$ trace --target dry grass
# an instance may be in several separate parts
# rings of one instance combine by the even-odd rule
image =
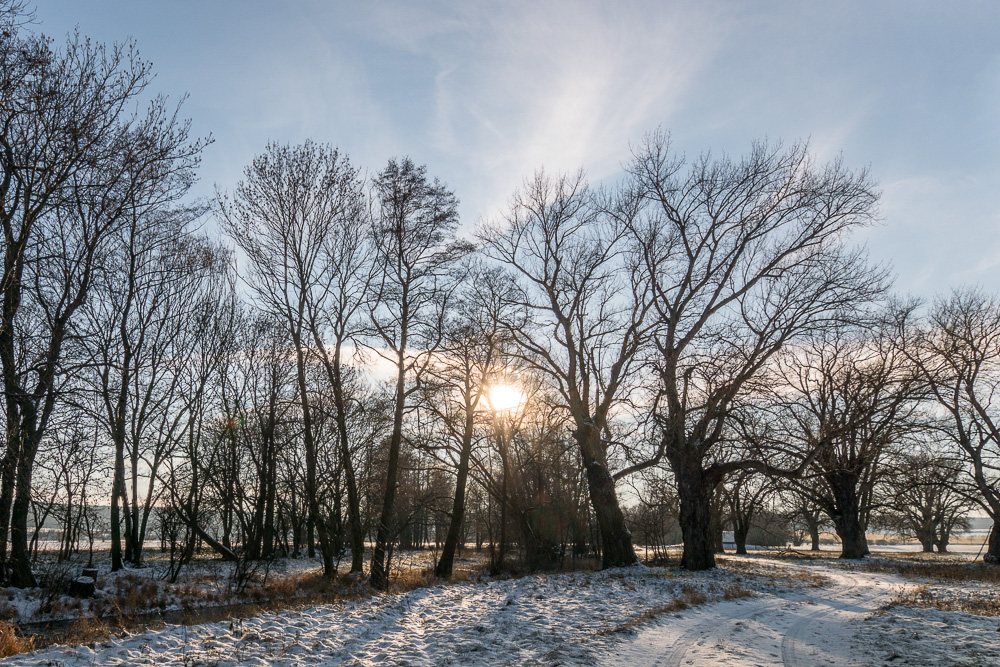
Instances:
[[[762,565],[752,560],[745,560],[718,558],[717,562],[726,569],[750,577],[763,577],[778,583],[783,581],[815,588],[825,586],[830,582],[829,578],[820,574],[803,569],[794,569],[778,568],[768,565]],[[737,577],[738,582],[741,577]]]
[[[869,561],[862,564],[862,568],[871,572],[896,574],[911,579],[930,579],[951,582],[978,582],[1000,584],[1000,567],[979,562],[971,563],[967,561],[953,560],[894,559]]]
[[[708,599],[704,592],[691,586],[684,586],[681,591],[681,595],[665,605],[658,606],[647,610],[633,617],[616,627],[599,631],[596,636],[604,636],[631,632],[637,627],[664,614],[673,613],[704,604]],[[746,594],[753,595],[748,590]],[[747,595],[740,595],[741,598]]]
[[[421,588],[424,588],[432,585],[438,581],[432,569],[416,570],[418,569],[411,569],[409,570],[400,570],[390,581],[389,592],[394,593],[404,593]]]
[[[34,649],[34,638],[23,636],[15,623],[3,622],[0,625],[0,658],[4,658],[22,653],[28,652]]]
[[[982,616],[1000,617],[1000,596],[996,592],[984,591],[971,591],[963,593],[944,590],[938,590],[925,585],[897,595],[889,604],[893,605],[900,605],[921,608],[930,608],[942,611],[961,612]]]
[[[725,587],[723,591],[723,599],[729,600],[753,597],[757,594],[737,583],[733,583]]]
[[[67,629],[53,633],[49,638],[48,643],[54,643],[72,645],[87,645],[93,647],[97,644],[110,638],[113,634],[120,633],[127,628],[119,624],[113,625],[107,621],[92,617],[82,617],[75,620]],[[143,626],[144,629],[150,626]]]

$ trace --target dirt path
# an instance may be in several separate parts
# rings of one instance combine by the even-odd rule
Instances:
[[[620,645],[606,661],[605,665],[676,667],[706,665],[783,665],[789,666],[866,664],[859,646],[855,644],[851,622],[862,618],[889,601],[904,583],[894,576],[851,571],[832,565],[796,564],[773,561],[776,566],[788,569],[802,568],[829,578],[831,583],[821,588],[706,605],[695,610],[668,617],[642,630],[631,640]]]

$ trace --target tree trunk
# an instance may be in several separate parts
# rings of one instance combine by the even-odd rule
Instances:
[[[839,558],[848,559],[861,559],[870,553],[865,532],[865,525],[861,518],[861,511],[857,488],[857,476],[849,473],[844,473],[827,479],[835,502],[836,514],[832,516],[836,532],[842,543],[842,552]]]
[[[293,330],[292,335],[297,353],[297,379],[303,423],[303,436],[306,453],[306,491],[308,507],[308,551],[310,559],[315,556],[315,542],[314,531],[318,536],[320,544],[324,576],[330,579],[337,574],[326,519],[321,513],[317,483],[317,453],[312,420],[312,413],[307,391],[308,387],[305,374],[305,353],[299,333]]]
[[[715,485],[705,479],[700,460],[692,456],[675,456],[671,460],[677,486],[680,508],[679,520],[683,538],[683,552],[681,566],[692,571],[707,570],[716,566],[713,545],[711,503]]]
[[[985,563],[1000,564],[1000,519],[994,516],[994,522],[990,533],[988,537],[988,543],[987,550],[983,558]]]
[[[346,402],[340,365],[341,345],[338,340],[332,364],[334,377],[333,390],[340,447],[347,491],[349,527],[352,558],[351,573],[362,573],[364,558],[364,525],[362,521],[360,507],[361,503],[350,449]]]
[[[935,543],[937,539],[935,522],[932,519],[925,516],[918,521],[913,522],[916,524],[914,532],[914,536],[917,538],[921,545],[923,553],[929,553],[933,552]]]
[[[274,554],[274,537],[275,503],[276,487],[275,483],[276,469],[276,461],[272,449],[272,454],[269,460],[266,487],[267,490],[265,510],[265,515],[263,525],[262,548],[261,555],[265,558],[271,558]]]
[[[713,496],[710,505],[710,530],[712,541],[713,551],[717,554],[725,554],[724,527],[722,519],[722,508],[717,495],[713,491]]]
[[[943,526],[940,530],[936,532],[934,539],[934,545],[936,546],[938,553],[948,553],[948,548],[950,541],[950,535],[951,529]]]
[[[8,427],[7,434],[7,443],[0,480],[0,577],[5,583],[8,579],[7,565],[8,561],[8,531],[14,494],[17,460],[20,455],[20,447],[21,439],[19,430],[16,425],[12,428]],[[12,411],[8,409],[7,417],[10,424]],[[16,409],[13,413],[16,420]]]
[[[608,568],[634,565],[639,562],[632,545],[631,534],[626,524],[616,493],[614,480],[609,471],[601,443],[599,430],[591,424],[578,424],[576,434],[587,476],[589,493],[599,528],[602,548],[602,568]]]
[[[131,494],[131,505],[127,522],[127,538],[126,559],[135,567],[140,567],[142,560],[140,533],[140,507],[138,497],[138,487],[139,483],[138,472],[138,443],[133,443],[131,455],[131,482],[130,486]]]
[[[844,515],[835,520],[836,531],[842,542],[842,552],[839,558],[848,559],[863,559],[869,552],[866,536],[856,516]]]
[[[815,551],[817,552],[821,550],[820,545],[820,539],[819,522],[817,521],[809,524],[809,529],[811,544],[811,551]]]
[[[11,585],[18,588],[25,588],[37,586],[31,568],[30,555],[27,548],[27,520],[30,508],[30,496],[31,472],[38,444],[26,439],[22,444],[22,454],[17,470],[14,502],[12,507],[11,522],[11,555],[9,564],[11,571]]]
[[[474,414],[467,408],[465,425],[456,480],[455,495],[448,530],[442,552],[435,571],[436,576],[446,578],[452,576],[455,555],[461,535],[462,525],[464,521],[466,488],[471,454],[474,424]]]
[[[750,527],[750,521],[734,520],[734,540],[736,547],[736,554],[741,555],[746,555],[747,551],[746,547],[747,537]]]
[[[398,357],[395,405],[392,433],[390,439],[386,475],[386,484],[371,565],[370,580],[373,588],[385,591],[388,587],[388,565],[386,561],[386,553],[393,538],[394,504],[398,483],[398,467],[402,433],[402,424],[405,406],[405,357],[403,352],[405,345],[405,338]]]
[[[120,500],[124,495],[124,448],[123,437],[118,437],[116,432],[115,443],[115,450],[114,473],[112,491],[110,524],[112,572],[120,571],[123,566],[121,531],[121,511]]]

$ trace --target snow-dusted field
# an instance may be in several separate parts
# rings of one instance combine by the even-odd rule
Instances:
[[[728,557],[725,566],[704,574],[645,567],[438,586],[344,604],[316,606],[237,621],[191,626],[171,626],[87,648],[55,647],[9,659],[6,664],[59,666],[156,664],[175,665],[522,665],[781,665],[875,664],[984,665],[1000,663],[998,618],[886,605],[895,597],[917,585],[890,574],[876,573],[828,560],[791,562],[751,556],[743,558]]]

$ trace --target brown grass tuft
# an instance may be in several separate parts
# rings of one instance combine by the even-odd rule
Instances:
[[[390,583],[390,591],[394,593],[403,593],[433,585],[436,579],[432,569],[419,570],[415,569],[406,569],[398,572]]]
[[[669,603],[649,609],[635,616],[615,627],[597,632],[597,636],[604,636],[629,632],[638,626],[643,624],[664,614],[680,611],[703,604],[708,600],[705,592],[691,586],[684,586],[681,590],[681,595]]]
[[[1000,599],[997,595],[986,592],[979,594],[968,591],[961,593],[950,591],[935,590],[928,586],[924,585],[897,595],[889,604],[923,608],[930,608],[942,611],[961,612],[982,616],[1000,617]]]
[[[723,594],[723,598],[727,600],[755,597],[756,593],[736,583],[734,583],[725,587]]]
[[[59,636],[59,642],[74,645],[87,645],[92,647],[96,644],[105,641],[112,636],[112,627],[106,622],[96,618],[80,617],[73,622],[67,631]]]
[[[906,561],[898,560],[877,560],[864,563],[863,568],[868,571],[882,573],[893,573],[912,579],[924,578],[952,582],[967,582],[971,581],[1000,584],[1000,568],[995,565],[962,561],[937,561],[912,559]]]
[[[3,658],[34,650],[34,638],[23,636],[15,623],[3,622],[0,625],[0,658]]]

